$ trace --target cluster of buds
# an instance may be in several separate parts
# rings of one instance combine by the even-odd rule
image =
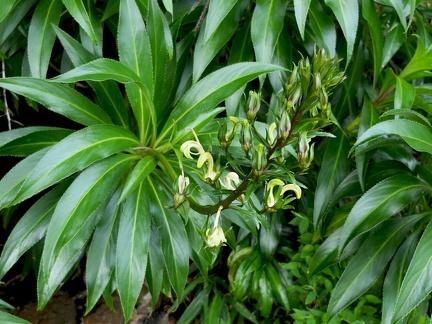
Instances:
[[[288,191],[293,191],[295,194],[297,199],[301,199],[301,189],[298,185],[294,184],[286,184],[281,180],[276,178],[271,180],[267,183],[267,187],[265,192],[264,201],[264,212],[273,212],[277,210],[286,208],[289,204],[294,198],[289,196],[284,198],[284,194]]]

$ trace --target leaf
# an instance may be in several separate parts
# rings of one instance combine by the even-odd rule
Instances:
[[[106,125],[99,125],[88,127],[69,136],[52,147],[40,161],[30,174],[21,189],[19,194],[11,204],[15,204],[32,196],[70,175],[87,167],[93,163],[109,156],[127,149],[133,146],[139,145],[135,136],[127,130],[116,126]]]
[[[432,129],[432,126],[428,119],[417,111],[408,109],[394,109],[386,111],[382,114],[381,114],[380,118],[390,117],[397,116],[401,116],[412,121],[419,123],[425,126],[430,129]]]
[[[430,253],[432,237],[432,222],[429,222],[420,240],[407,270],[400,289],[398,295],[392,320],[393,324],[407,316],[422,300],[424,300],[432,290],[432,284],[430,280],[430,274],[432,267],[432,253]]]
[[[271,312],[274,301],[273,295],[272,293],[272,289],[267,279],[266,273],[267,272],[263,271],[260,277],[256,278],[257,281],[258,279],[258,285],[260,293],[259,297],[258,298],[258,307],[262,316],[266,318],[267,317],[269,317]],[[271,265],[268,264],[264,264],[263,266],[263,270],[266,270],[267,267]]]
[[[277,300],[282,306],[285,310],[287,312],[289,312],[290,308],[287,292],[287,289],[285,285],[284,285],[278,272],[273,265],[269,264],[265,267],[265,273],[273,293]]]
[[[97,38],[92,24],[90,18],[84,5],[82,0],[62,0],[62,1],[69,13],[74,19],[81,27],[90,37],[94,43],[97,43]]]
[[[376,0],[376,2],[385,5],[393,7],[399,17],[401,23],[405,31],[407,28],[406,18],[407,14],[405,14],[405,7],[404,1],[406,4],[406,1],[402,0]]]
[[[251,36],[257,63],[258,62],[263,63],[271,63],[276,45],[284,24],[284,20],[287,4],[287,0],[256,0],[256,6],[253,12],[251,24]],[[264,77],[260,77],[261,88],[263,85]]]
[[[162,0],[163,3],[165,8],[172,16],[174,15],[173,10],[173,5],[172,0]]]
[[[331,18],[327,15],[323,15],[324,10],[319,2],[315,2],[314,5],[309,7],[309,17],[312,29],[314,34],[310,35],[319,46],[324,49],[329,53],[331,57],[336,57],[336,30],[333,22]]]
[[[58,26],[61,13],[62,5],[61,0],[40,0],[32,16],[27,37],[28,41],[27,48],[32,50],[28,50],[28,58],[30,67],[31,75],[36,78],[45,78],[47,73],[52,49],[53,47],[56,36],[51,24]]]
[[[156,141],[155,146],[157,146],[163,142],[168,140],[175,128],[179,131],[171,142],[174,145],[186,132],[185,127],[195,128],[196,124],[196,117],[211,111],[216,105],[229,96],[246,83],[263,73],[272,72],[283,68],[269,64],[253,63],[249,63],[239,63],[228,66],[210,74],[193,86],[181,99],[171,113],[165,126]]]
[[[348,174],[350,162],[348,159],[349,145],[348,139],[346,137],[342,132],[338,131],[336,139],[329,139],[318,176],[314,200],[313,218],[315,227],[321,227],[321,220],[333,193],[336,188],[340,183]]]
[[[130,319],[144,281],[146,270],[149,250],[150,234],[150,206],[151,200],[148,189],[149,187],[142,182],[136,189],[122,204],[120,214],[120,222],[117,245],[116,278],[119,293],[124,315],[126,321]]]
[[[123,96],[120,91],[117,84],[113,81],[97,82],[93,82],[89,81],[89,85],[94,89],[101,107],[105,110],[115,124],[129,129],[130,119],[128,108],[126,108]],[[79,43],[59,28],[55,27],[55,31],[67,54],[75,67],[80,66],[96,59],[96,56],[89,52]]]
[[[1,10],[8,10],[8,5],[13,4],[10,0],[8,4],[4,0],[0,9],[0,44],[4,44],[6,40],[16,29],[16,28],[23,18],[34,4],[37,0],[14,0],[14,3],[9,12],[4,19],[1,17],[4,11]]]
[[[394,108],[397,109],[410,109],[413,105],[416,94],[415,87],[414,89],[413,85],[407,82],[403,79],[399,77],[396,77],[396,87],[394,103]]]
[[[337,19],[341,27],[345,37],[347,44],[347,60],[346,58],[347,66],[350,61],[353,52],[358,26],[359,17],[358,8],[358,0],[325,0],[325,3],[331,8]]]
[[[374,67],[374,72],[373,87],[374,89],[381,70],[382,66],[383,47],[384,41],[381,24],[378,14],[374,6],[374,2],[371,0],[365,0],[361,2],[362,8],[362,14],[368,24],[372,40],[373,53]]]
[[[311,1],[312,0],[294,0],[294,5],[296,21],[302,38],[304,41],[304,35],[305,25],[309,8]]]
[[[80,174],[69,187],[57,205],[47,231],[38,279],[38,308],[45,306],[49,299],[56,290],[80,256],[104,210],[105,205],[101,205],[117,185],[123,175],[136,158],[130,155],[120,154],[103,160],[89,167]]]
[[[55,130],[59,130],[61,128],[56,127],[44,126],[28,126],[30,127],[25,127],[14,129],[8,131],[2,132],[0,132],[0,148],[18,139],[19,139],[36,132]]]
[[[31,323],[25,320],[8,313],[0,310],[0,321],[4,323],[13,324],[31,324]]]
[[[2,6],[0,6],[0,22],[1,22],[8,16],[9,12],[13,9],[16,4],[17,0],[4,0],[2,4]]]
[[[272,64],[278,65],[290,69],[292,66],[292,44],[289,38],[279,37],[272,60]],[[284,80],[287,80],[287,72],[283,70],[275,72],[269,74],[269,80],[273,87],[274,93],[278,94],[284,87]],[[283,34],[289,34],[289,30],[285,26],[282,31]]]
[[[364,194],[356,203],[352,209],[345,223],[340,237],[339,248],[339,253],[341,253],[350,240],[357,236],[370,230],[383,221],[398,212],[406,205],[418,199],[425,194],[432,191],[430,187],[424,182],[413,176],[401,174],[386,179],[380,182]]]
[[[96,105],[88,99],[76,91],[68,87],[50,82],[42,79],[17,77],[15,78],[0,79],[0,86],[8,90],[24,96],[41,104],[50,110],[65,116],[72,120],[87,126],[98,124],[112,124],[110,118]]]
[[[103,216],[97,225],[90,244],[86,260],[86,273],[85,278],[87,290],[87,298],[86,315],[90,312],[99,300],[104,291],[109,283],[110,278],[115,266],[115,262],[117,238],[117,234],[119,209],[118,200],[121,192],[119,187],[112,196],[104,211]]]
[[[152,223],[151,229],[149,251],[148,258],[148,262],[146,276],[146,280],[148,287],[150,293],[152,297],[152,306],[154,309],[159,299],[159,296],[162,289],[163,277],[163,271],[160,270],[164,268],[164,257],[161,242],[161,238],[158,230],[156,226]]]
[[[157,174],[153,176],[147,177],[145,181],[151,205],[150,210],[151,216],[159,230],[162,242],[162,249],[164,256],[166,268],[170,282],[176,294],[177,298],[182,298],[185,284],[188,276],[189,264],[190,248],[185,227],[180,216],[172,209],[165,206],[172,203],[172,196],[163,185],[164,180]]]
[[[337,283],[331,295],[327,312],[330,318],[334,316],[364,293],[378,278],[395,252],[399,245],[405,237],[405,234],[426,215],[422,214],[387,221],[374,233],[369,237],[347,266]]]
[[[394,55],[398,50],[404,41],[406,37],[403,26],[399,22],[395,22],[390,28],[387,32],[384,43],[383,54],[383,60],[381,65],[384,67],[391,60]]]
[[[21,161],[17,164],[1,179],[0,184],[0,210],[4,208],[14,199],[19,192],[23,184],[33,169],[39,162],[50,148],[45,148],[29,156]]]
[[[155,168],[158,162],[153,156],[146,156],[138,162],[134,168],[130,173],[127,178],[119,200],[118,201],[119,203],[123,201]]]
[[[220,25],[222,25],[224,20],[238,2],[240,0],[210,0],[207,14],[206,25],[201,28],[205,28],[203,40],[203,44],[207,43],[211,37],[215,35],[217,30]]]
[[[74,131],[63,129],[58,129],[54,128],[49,130],[40,130],[16,139],[10,142],[5,145],[1,146],[0,151],[0,155],[19,156],[27,156],[32,154],[46,147],[53,145],[57,143],[73,132]]]
[[[126,85],[126,90],[138,124],[139,134],[139,140],[145,144],[152,144],[156,136],[156,127],[157,123],[156,114],[152,101],[154,89],[153,79],[152,56],[151,47],[148,33],[139,9],[134,0],[122,0],[120,6],[120,14],[117,40],[118,38],[118,44],[120,61],[141,77],[143,83],[146,89],[143,89],[134,84]]]
[[[204,288],[204,289],[197,294],[193,299],[177,322],[178,324],[182,324],[191,323],[197,316],[206,301],[208,300],[209,292],[208,290]]]
[[[422,41],[419,38],[417,42],[417,47],[414,55],[407,65],[402,71],[399,76],[399,77],[404,79],[405,81],[409,81],[422,76],[422,72],[429,71],[431,70],[432,60],[432,55],[429,49],[425,47]]]
[[[59,200],[70,183],[70,181],[66,181],[49,192],[34,204],[28,210],[15,226],[4,245],[0,261],[0,278],[2,278],[24,253],[41,240],[45,235],[54,210]]]
[[[391,319],[394,314],[398,291],[399,291],[405,274],[418,242],[418,233],[415,232],[411,234],[399,248],[392,260],[391,264],[385,278],[383,288],[382,322],[383,324],[391,324]]]
[[[240,1],[235,5],[217,28],[211,38],[205,41],[204,36],[209,15],[207,17],[204,21],[195,45],[195,51],[193,59],[193,84],[195,84],[200,78],[211,61],[224,45],[230,40],[236,29],[242,13],[246,5],[245,1]]]
[[[402,119],[397,120],[383,121],[369,128],[364,134],[359,137],[354,145],[351,149],[351,153],[355,149],[362,149],[367,143],[379,138],[387,139],[390,135],[395,135],[399,136],[416,151],[432,153],[432,134],[431,130],[421,124],[410,120]]]

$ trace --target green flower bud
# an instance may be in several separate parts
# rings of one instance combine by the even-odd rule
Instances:
[[[249,121],[253,121],[255,119],[258,112],[260,108],[260,94],[259,94],[254,91],[250,91],[249,93],[249,97],[247,101],[246,108],[246,114],[247,118]]]
[[[305,132],[300,135],[298,152],[299,160],[300,164],[304,163],[307,160],[309,148],[309,141],[307,137],[307,133]]]
[[[256,148],[253,154],[252,161],[252,166],[254,174],[254,175],[259,176],[263,174],[264,173],[264,169],[266,165],[266,162],[265,149],[264,145],[260,143]]]
[[[278,133],[278,137],[280,138],[285,142],[288,138],[290,134],[291,128],[291,123],[289,115],[287,111],[285,109],[282,113],[279,123]]]
[[[221,147],[226,148],[230,146],[235,135],[235,133],[239,125],[238,119],[234,117],[229,117],[229,118],[233,124],[233,126],[228,132],[227,127],[227,122],[224,122],[224,123],[220,128],[218,132],[218,139],[221,146]]]
[[[242,128],[240,134],[240,141],[242,150],[248,155],[249,152],[252,147],[253,138],[252,133],[251,126],[248,121],[249,120],[243,120],[242,124]]]

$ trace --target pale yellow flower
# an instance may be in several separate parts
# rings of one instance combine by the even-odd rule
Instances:
[[[223,181],[220,180],[222,186],[227,189],[233,191],[237,188],[233,185],[237,185],[241,182],[240,181],[238,174],[234,172],[230,172],[224,177]]]
[[[209,152],[205,152],[201,154],[200,155],[197,163],[197,167],[200,168],[206,163],[207,165],[207,170],[204,176],[205,179],[210,179],[211,181],[215,181],[217,177],[218,173],[214,171],[214,161],[212,156]]]

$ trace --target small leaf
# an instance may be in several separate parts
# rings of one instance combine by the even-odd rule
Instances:
[[[359,17],[358,8],[358,0],[325,0],[325,3],[331,8],[337,19],[341,27],[345,37],[347,44],[347,66],[350,61],[353,52],[358,26]]]
[[[346,245],[355,237],[370,230],[383,221],[401,210],[405,206],[411,202],[417,200],[425,194],[432,192],[432,189],[424,182],[413,176],[401,174],[386,179],[380,182],[364,194],[356,203],[352,209],[345,223],[340,237],[339,248],[339,254],[343,251]]]
[[[60,18],[62,6],[61,0],[40,0],[33,14],[28,33],[28,41],[27,48],[29,49],[28,53],[28,57],[31,73],[32,76],[36,78],[45,78],[47,73],[52,50],[56,36],[51,24],[58,25]]]
[[[72,120],[87,126],[98,124],[110,124],[112,123],[108,115],[92,102],[81,94],[74,90],[68,87],[50,82],[42,79],[17,77],[15,78],[0,79],[0,86],[8,90],[24,96],[37,102],[43,105],[50,110],[65,116]]]
[[[119,293],[124,315],[126,322],[130,319],[144,281],[146,270],[149,250],[150,234],[150,197],[146,186],[143,181],[136,189],[122,204],[120,214],[120,222],[117,245],[116,278]]]
[[[97,40],[95,32],[86,9],[82,1],[83,0],[62,0],[62,1],[69,13],[74,19],[81,27],[90,37],[94,43],[97,43]]]
[[[120,127],[107,125],[98,125],[96,126],[88,127],[69,136],[52,147],[33,170],[22,187],[19,194],[11,204],[15,204],[32,196],[72,174],[85,168],[95,162],[133,146],[139,145],[135,136],[130,132]]]
[[[305,25],[309,8],[311,1],[312,0],[294,0],[294,4],[295,14],[297,25],[299,29],[302,39],[304,39],[304,35]]]
[[[335,287],[329,302],[328,311],[329,317],[333,317],[359,297],[376,281],[383,270],[405,236],[405,234],[426,215],[422,214],[387,221],[374,233],[369,237],[350,262],[337,283]]]
[[[410,109],[413,105],[416,93],[415,89],[412,84],[411,84],[407,82],[403,79],[399,77],[396,77],[396,87],[394,104],[394,108],[397,109]]]

